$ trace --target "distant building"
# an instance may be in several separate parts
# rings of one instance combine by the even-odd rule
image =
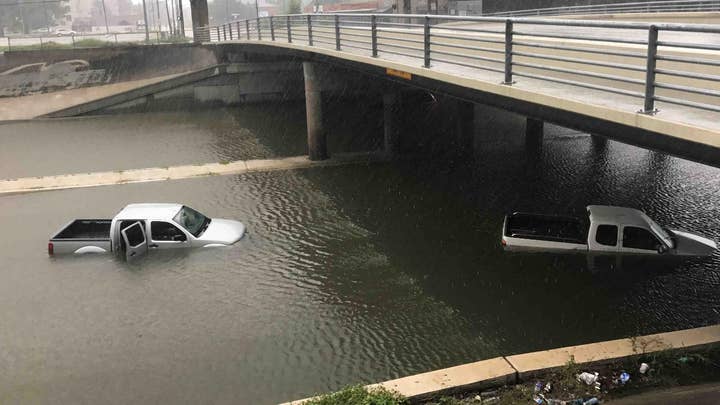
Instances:
[[[482,15],[483,11],[483,0],[452,0],[448,2],[448,14],[452,15],[465,16],[478,16]]]

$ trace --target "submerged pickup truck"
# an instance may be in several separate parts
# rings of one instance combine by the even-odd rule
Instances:
[[[514,213],[505,217],[502,234],[501,242],[505,250],[514,251],[577,252],[595,252],[605,254],[636,254],[692,256],[709,256],[716,250],[717,246],[715,242],[704,237],[686,232],[663,228],[641,211],[629,208],[611,206],[591,205],[587,207],[588,220],[573,217],[522,213]]]
[[[131,261],[143,256],[151,249],[159,249],[226,246],[236,243],[245,234],[245,226],[239,221],[209,218],[189,207],[179,204],[129,204],[112,219],[77,219],[64,226],[48,241],[48,255],[96,253],[113,252]]]

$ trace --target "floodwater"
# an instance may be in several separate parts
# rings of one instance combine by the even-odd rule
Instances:
[[[493,131],[476,138],[476,157],[460,159],[444,154],[391,163],[250,174],[4,196],[0,200],[0,403],[206,403],[269,404],[303,397],[353,383],[373,382],[495,356],[720,322],[720,257],[666,264],[651,262],[624,269],[589,269],[582,257],[504,254],[498,243],[502,217],[507,211],[524,210],[581,215],[586,204],[617,204],[641,208],[664,225],[692,230],[720,240],[720,170],[557,127],[548,127],[542,154],[525,153],[519,121],[486,112]],[[303,107],[291,104],[232,110],[126,115],[0,126],[0,134],[14,149],[3,148],[2,178],[299,154],[304,151]],[[230,248],[175,252],[155,252],[137,265],[129,265],[110,256],[47,257],[46,240],[58,227],[75,217],[110,217],[125,204],[134,202],[183,202],[211,216],[243,220],[250,230],[245,238]],[[336,119],[331,150],[377,147],[379,126]],[[21,147],[20,126],[28,143],[43,139],[38,148]],[[144,129],[123,135],[122,126]],[[151,140],[141,134],[159,134]]]

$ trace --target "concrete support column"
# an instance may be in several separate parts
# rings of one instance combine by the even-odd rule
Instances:
[[[543,131],[544,121],[529,117],[526,120],[526,146],[527,150],[531,152],[538,151],[538,152],[542,150],[543,136]]]
[[[474,151],[475,115],[475,107],[474,103],[468,102],[461,100],[457,100],[455,108],[456,142],[458,154],[462,156],[472,156]]]
[[[400,115],[399,94],[395,92],[383,94],[384,140],[384,150],[387,155],[397,155],[399,148],[400,124]]]
[[[303,67],[305,90],[306,109],[308,144],[308,152],[310,160],[323,160],[328,158],[327,144],[326,135],[323,127],[321,86],[319,74],[317,70],[317,65],[311,62],[303,62]]]
[[[195,43],[206,42],[210,42],[210,37],[208,29],[209,25],[208,8],[207,0],[190,0],[193,29],[193,40]]]

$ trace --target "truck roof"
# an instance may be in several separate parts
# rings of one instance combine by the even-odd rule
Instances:
[[[597,205],[590,205],[586,207],[589,214],[590,221],[594,223],[631,225],[638,226],[645,228],[649,227],[649,218],[641,211],[636,209],[624,207]]]
[[[182,208],[183,204],[157,203],[145,203],[141,204],[130,204],[125,207],[114,217],[121,220],[138,219],[171,220],[178,212]]]

